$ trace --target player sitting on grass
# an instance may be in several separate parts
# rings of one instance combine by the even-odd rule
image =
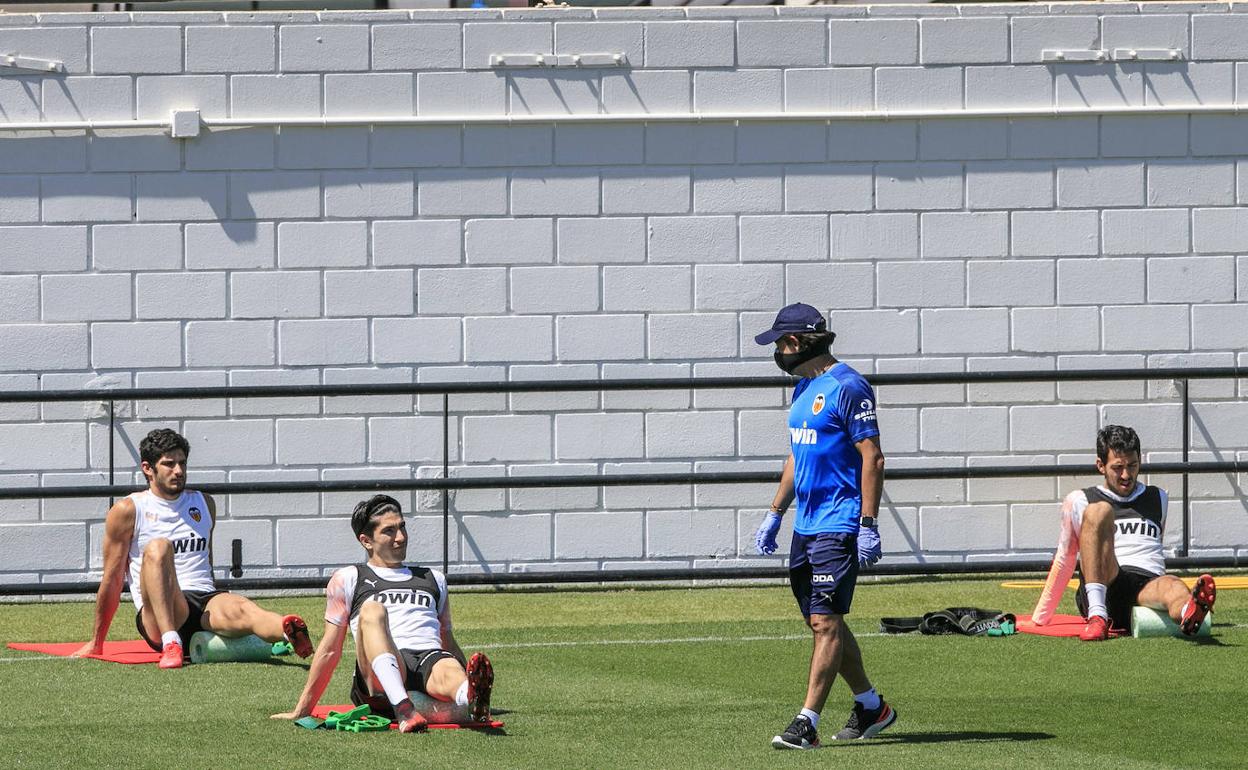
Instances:
[[[103,575],[97,596],[92,640],[74,653],[78,656],[100,653],[117,608],[128,561],[130,590],[136,609],[136,628],[144,640],[161,654],[159,668],[181,668],[190,637],[201,629],[229,638],[254,634],[271,643],[287,639],[302,658],[313,652],[305,621],[295,615],[282,616],[263,609],[247,598],[216,589],[212,571],[212,536],[216,507],[212,498],[197,491],[185,489],[189,441],[171,429],[161,429],[150,432],[140,443],[141,468],[148,482],[148,489],[130,495],[114,504],[106,516],[103,550]]]
[[[1032,616],[1037,625],[1047,624],[1078,562],[1081,574],[1076,603],[1087,623],[1079,638],[1096,642],[1128,631],[1133,607],[1138,605],[1167,612],[1186,636],[1195,636],[1217,597],[1214,578],[1201,574],[1191,592],[1181,580],[1166,573],[1162,541],[1168,500],[1165,490],[1136,481],[1140,468],[1140,441],[1134,429],[1111,424],[1098,431],[1096,468],[1104,476],[1104,484],[1071,492],[1064,500],[1058,548],[1043,592]]]
[[[351,696],[354,705],[367,703],[374,712],[397,719],[400,732],[423,730],[428,725],[407,694],[410,688],[438,700],[469,706],[473,721],[488,721],[493,674],[489,659],[480,652],[467,661],[453,634],[445,575],[430,568],[404,566],[409,538],[399,502],[388,495],[377,495],[356,505],[350,522],[356,537],[369,556],[366,563],[337,569],[327,586],[326,629],[311,665],[305,687],[293,711],[273,716],[297,720],[310,714],[325,690],[340,659],[348,626],[354,636],[357,658]]]

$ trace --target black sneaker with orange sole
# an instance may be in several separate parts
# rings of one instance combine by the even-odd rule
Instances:
[[[855,701],[853,710],[844,728],[834,735],[834,740],[846,740],[869,739],[893,724],[897,718],[897,712],[881,698],[880,704],[878,708],[871,710],[866,709],[861,703]]]
[[[773,737],[771,744],[776,749],[806,750],[819,748],[820,744],[816,729],[808,718],[799,714],[781,734]]]

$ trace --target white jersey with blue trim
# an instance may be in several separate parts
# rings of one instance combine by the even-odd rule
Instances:
[[[152,539],[164,538],[171,542],[175,569],[179,587],[184,591],[216,591],[209,554],[209,547],[213,523],[212,515],[201,492],[185,490],[175,500],[167,500],[146,490],[129,495],[135,506],[134,531],[129,550],[129,571],[130,591],[137,610],[143,606],[140,588],[140,578],[143,550]]]

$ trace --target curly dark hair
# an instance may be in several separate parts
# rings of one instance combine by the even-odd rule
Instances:
[[[182,450],[185,455],[189,456],[190,450],[190,443],[182,436],[170,428],[152,430],[140,443],[139,450],[141,461],[154,466],[162,456],[178,449]]]
[[[1141,451],[1141,443],[1137,434],[1131,427],[1116,425],[1107,425],[1098,431],[1096,443],[1096,451],[1098,459],[1102,462],[1106,462],[1111,450],[1123,455],[1135,452],[1138,456]]]
[[[402,515],[401,505],[395,498],[384,494],[377,494],[370,498],[360,502],[355,506],[351,518],[352,529],[357,538],[362,534],[372,536],[376,528],[376,519],[387,513],[393,512]]]

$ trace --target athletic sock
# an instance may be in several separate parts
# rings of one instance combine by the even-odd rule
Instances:
[[[161,642],[162,648],[166,645],[173,643],[181,645],[181,639],[179,634],[176,630],[172,631],[164,632],[161,637]]]
[[[1099,616],[1108,620],[1108,613],[1105,603],[1106,585],[1098,583],[1085,583],[1085,589],[1088,605],[1088,617]]]
[[[802,708],[798,715],[805,717],[810,721],[812,728],[817,728],[820,718],[820,714],[806,708]]]
[[[469,705],[468,694],[468,682],[466,679],[456,691],[454,698],[455,704],[459,706],[465,706]]]
[[[862,704],[863,708],[869,711],[879,709],[882,701],[874,687],[865,691],[854,695],[854,700],[858,703]]]
[[[387,652],[376,656],[370,664],[373,671],[384,690],[387,698],[392,705],[397,705],[408,697],[396,658],[394,654]]]

